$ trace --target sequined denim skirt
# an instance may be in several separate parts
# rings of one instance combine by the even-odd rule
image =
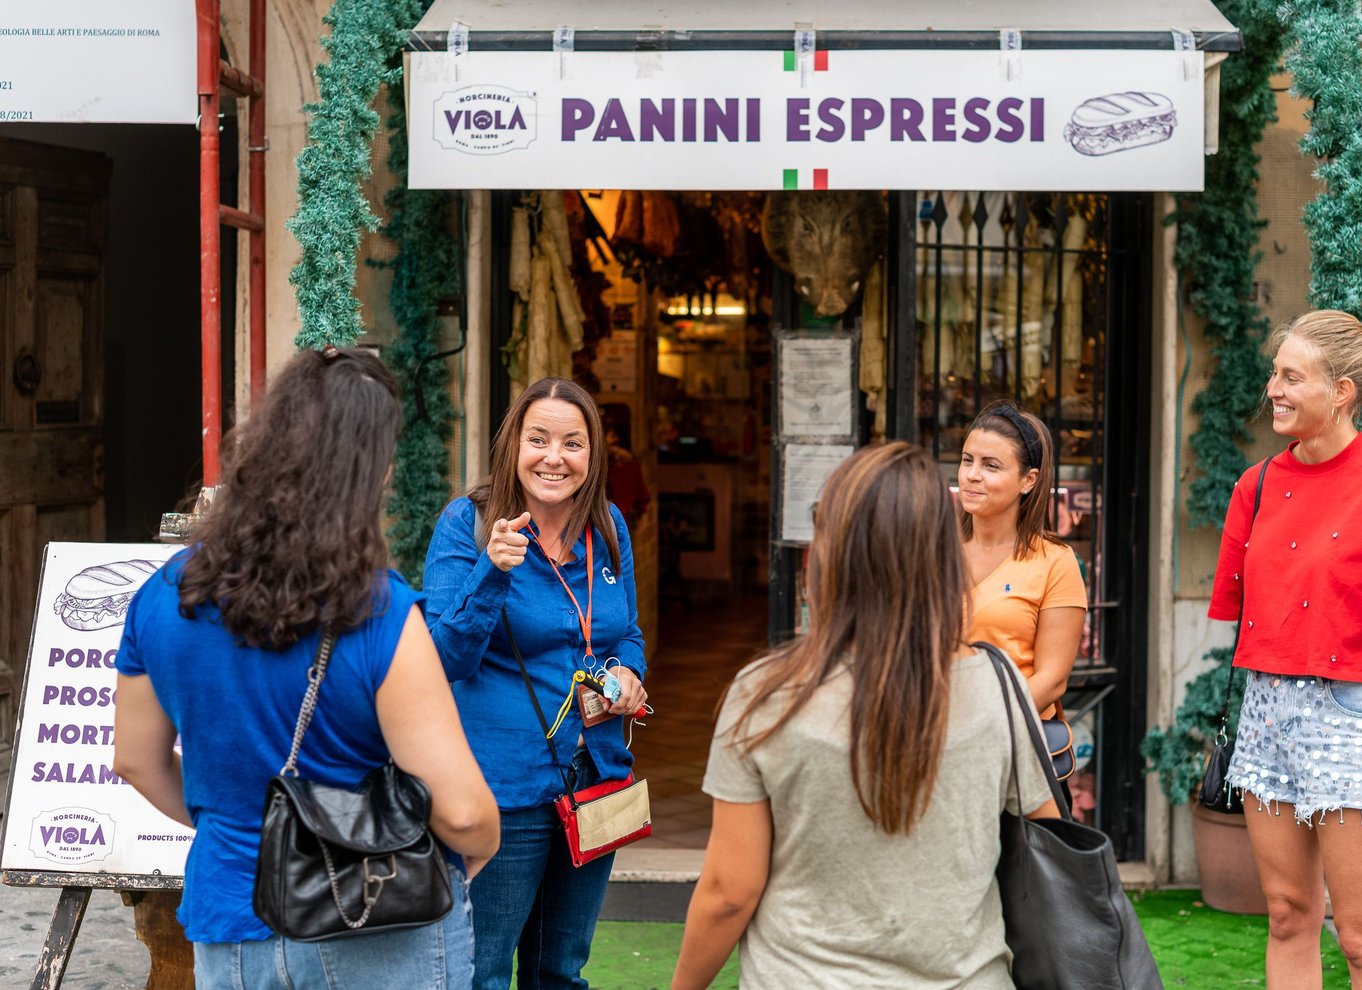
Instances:
[[[1329,812],[1345,808],[1362,809],[1362,683],[1307,676],[1280,675],[1249,671],[1229,775],[1230,784],[1244,790],[1246,807],[1253,808],[1250,796],[1269,809],[1281,802],[1294,806],[1296,820],[1303,824],[1323,823]]]

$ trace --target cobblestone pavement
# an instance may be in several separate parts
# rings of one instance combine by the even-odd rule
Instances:
[[[94,890],[74,945],[62,990],[138,990],[145,986],[150,967],[149,955],[135,936],[132,908],[124,906],[118,893],[106,890]],[[0,885],[0,989],[26,988],[30,986],[60,892],[57,888],[23,888]]]

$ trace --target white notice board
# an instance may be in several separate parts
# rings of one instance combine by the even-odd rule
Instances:
[[[780,540],[792,542],[809,543],[813,536],[813,507],[819,497],[828,477],[842,462],[855,453],[856,447],[852,444],[792,444],[784,445],[782,453],[782,499]]]
[[[847,333],[830,335],[792,333],[781,336],[779,351],[779,432],[782,437],[850,437],[855,435],[857,426],[857,410],[856,357],[860,337]]]
[[[197,115],[196,40],[195,5],[187,0],[62,0],[58,3],[29,0],[5,0],[0,3],[0,121],[132,123],[194,123]]]
[[[146,578],[182,547],[162,544],[49,543],[46,547],[29,656],[22,693],[5,810],[0,870],[81,875],[86,885],[104,885],[88,874],[116,875],[121,887],[137,887],[137,876],[182,876],[193,831],[162,815],[113,772],[113,736],[116,671],[114,667],[128,601]]]

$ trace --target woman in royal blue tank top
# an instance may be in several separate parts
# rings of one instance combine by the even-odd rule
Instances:
[[[472,977],[471,912],[464,882],[454,882],[455,908],[442,921],[421,927],[302,943],[273,934],[254,914],[252,900],[266,784],[284,763],[323,625],[340,632],[297,763],[302,778],[349,789],[388,759],[425,782],[432,796],[431,831],[447,846],[456,881],[476,874],[498,848],[499,816],[492,795],[472,755],[422,615],[423,597],[390,569],[382,529],[382,502],[402,415],[395,382],[378,358],[367,349],[331,349],[299,353],[282,371],[232,447],[215,504],[195,534],[199,542],[174,557],[140,589],[129,608],[118,658],[115,760],[117,772],[168,817],[195,828],[178,916],[194,946],[197,988],[466,988]]]

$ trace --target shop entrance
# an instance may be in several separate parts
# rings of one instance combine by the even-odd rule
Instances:
[[[1137,745],[1143,726],[1144,505],[1148,390],[1149,197],[1138,195],[940,192],[771,194],[557,191],[494,194],[494,327],[503,358],[495,420],[520,387],[548,373],[574,377],[595,393],[610,432],[611,496],[630,522],[640,619],[650,655],[649,689],[659,712],[634,734],[634,748],[653,794],[655,848],[703,849],[711,804],[700,790],[716,706],[731,677],[769,643],[802,631],[805,619],[800,592],[807,511],[799,500],[818,484],[789,470],[792,447],[811,458],[900,435],[931,448],[952,484],[965,425],[990,400],[1009,395],[1050,425],[1058,448],[1054,528],[1071,543],[1083,566],[1092,608],[1066,706],[1077,724],[1083,769],[1075,785],[1080,814],[1112,834],[1124,859],[1142,856],[1143,791]],[[792,341],[846,344],[835,359],[846,365],[846,414],[834,440],[790,427],[785,403],[798,395],[781,374],[818,375],[782,355]],[[560,264],[576,288],[581,316],[551,290]]]

